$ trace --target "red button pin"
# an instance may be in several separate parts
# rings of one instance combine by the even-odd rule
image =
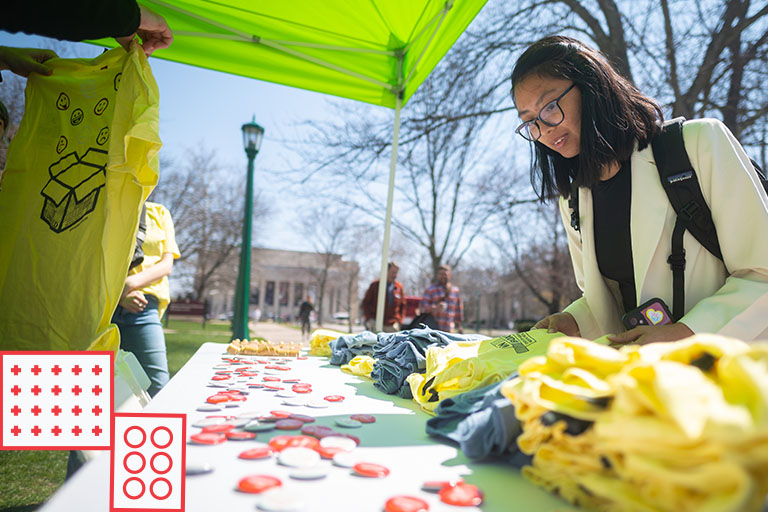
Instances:
[[[333,459],[334,455],[338,453],[347,452],[344,448],[332,446],[328,447],[319,446],[314,449],[321,455],[322,459]]]
[[[384,508],[385,512],[426,512],[429,510],[429,506],[427,502],[414,496],[401,495],[399,496],[393,496],[386,501]]]
[[[339,402],[343,401],[346,397],[339,395],[331,395],[324,397],[325,400],[331,402]]]
[[[354,414],[349,417],[352,419],[358,421],[362,423],[373,423],[377,420],[374,416],[365,414]]]
[[[302,435],[290,436],[292,435],[283,435],[281,436],[276,436],[269,441],[269,446],[277,451],[281,451],[288,447],[304,447],[312,449],[319,445],[319,441],[316,438]]]
[[[463,479],[457,479],[455,480],[433,481],[427,481],[422,484],[422,490],[429,492],[437,493],[444,488],[454,486],[464,482]]]
[[[205,400],[209,403],[215,404],[222,403],[230,401],[230,396],[232,395],[222,394],[217,394],[209,397]]]
[[[242,440],[248,440],[256,438],[256,434],[251,432],[241,431],[227,431],[225,434],[228,440],[234,440],[238,441]]]
[[[222,443],[226,441],[226,436],[221,433],[200,433],[191,436],[189,440],[197,444],[212,445],[218,444]]]
[[[390,472],[390,470],[384,466],[377,464],[373,463],[361,462],[362,463],[355,464],[353,468],[354,472],[359,475],[374,478],[382,478],[388,476]]]
[[[450,505],[459,506],[479,506],[483,501],[483,495],[477,486],[465,483],[460,483],[454,486],[447,486],[441,489],[438,493],[441,501]]]
[[[237,487],[240,491],[248,493],[260,493],[270,489],[282,486],[282,482],[278,478],[267,475],[251,475],[240,480]]]
[[[263,381],[268,382],[280,382],[281,380],[280,378],[272,376],[265,376],[264,378],[263,376]]]
[[[225,433],[233,429],[234,429],[234,425],[228,424],[220,424],[203,427],[202,430],[203,433]]]
[[[274,410],[269,412],[271,415],[280,418],[286,418],[290,417],[294,413],[287,411]]]
[[[273,448],[266,446],[263,446],[255,448],[249,449],[242,452],[238,456],[239,458],[248,460],[257,459],[261,459],[270,457],[274,452]]]

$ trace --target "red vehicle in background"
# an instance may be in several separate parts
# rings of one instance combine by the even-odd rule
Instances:
[[[409,325],[420,312],[419,308],[422,297],[420,296],[405,296],[405,309],[404,316],[402,324],[403,328]]]

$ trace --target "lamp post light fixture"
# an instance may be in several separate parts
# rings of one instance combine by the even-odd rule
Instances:
[[[249,330],[248,326],[249,318],[251,241],[253,206],[253,184],[254,160],[260,148],[264,132],[264,128],[257,124],[254,117],[252,121],[242,126],[244,148],[248,159],[246,192],[244,209],[242,241],[236,286],[234,314],[232,322],[232,339],[249,339]]]

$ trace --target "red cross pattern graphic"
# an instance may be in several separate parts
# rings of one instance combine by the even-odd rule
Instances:
[[[51,352],[22,352],[0,351],[0,387],[2,391],[2,414],[0,418],[0,449],[8,450],[27,449],[111,449],[113,399],[114,353],[105,351]]]
[[[186,414],[114,413],[113,447],[111,457],[110,500],[110,512],[146,511],[174,511],[183,512],[185,508],[186,428]]]

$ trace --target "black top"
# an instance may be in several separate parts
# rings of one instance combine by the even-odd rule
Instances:
[[[127,36],[136,32],[140,22],[140,12],[136,0],[4,0],[0,9],[0,29],[10,32],[23,32],[61,39],[76,41],[109,37]]]
[[[601,181],[592,189],[594,222],[594,238],[598,267],[603,276],[618,282],[623,301],[625,312],[636,308],[636,298],[630,230],[631,176],[630,163],[623,164],[617,174],[605,181]]]

